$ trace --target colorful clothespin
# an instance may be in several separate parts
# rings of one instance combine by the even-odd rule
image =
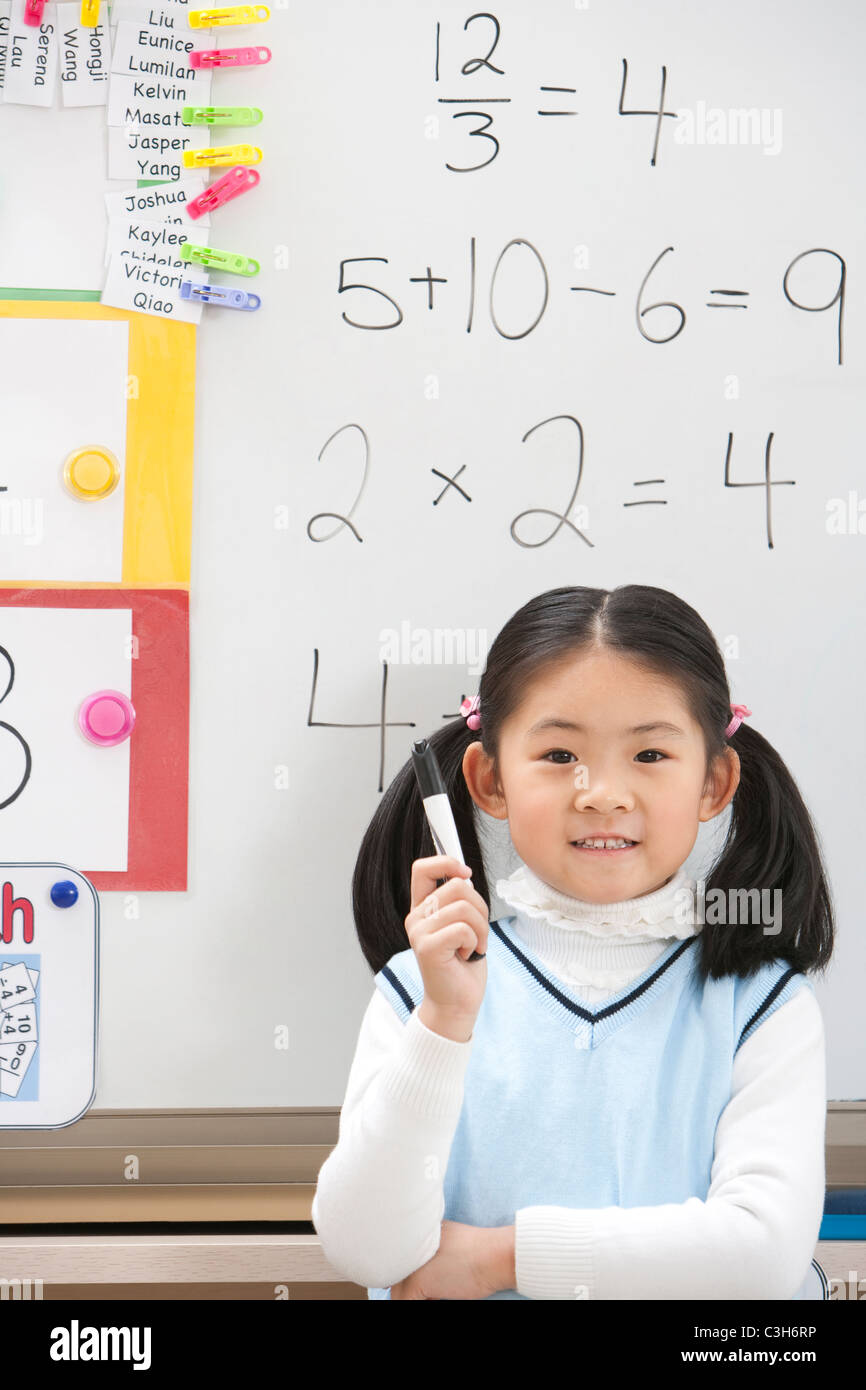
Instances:
[[[269,18],[270,12],[266,5],[243,5],[233,7],[218,9],[189,11],[188,17],[190,28],[208,28],[216,26],[228,26],[264,22]]]
[[[80,19],[80,24],[85,27],[94,27],[98,25],[99,20],[100,0],[81,0]]]
[[[263,154],[261,148],[246,144],[228,146],[187,150],[183,151],[183,162],[185,167],[190,168],[242,164],[255,164],[261,161]]]
[[[25,0],[24,13],[24,22],[29,25],[35,27],[41,27],[45,3],[45,0]]]
[[[184,242],[180,249],[181,259],[232,273],[250,276],[257,274],[260,269],[259,261],[239,254]]]
[[[245,310],[257,310],[260,306],[262,298],[254,293],[208,283],[200,284],[187,280],[183,280],[180,287],[181,297],[193,301],[215,304],[224,307]]]
[[[205,68],[227,66],[241,66],[265,64],[271,60],[271,49],[263,47],[238,47],[219,50],[193,50],[187,55],[192,68]]]
[[[183,106],[181,117],[182,123],[186,125],[224,125],[241,126],[256,125],[263,120],[263,112],[257,107],[211,107]]]
[[[260,180],[260,175],[257,170],[242,166],[236,166],[218,179],[195,198],[186,203],[187,214],[194,219],[212,211],[242,193],[254,187]]]

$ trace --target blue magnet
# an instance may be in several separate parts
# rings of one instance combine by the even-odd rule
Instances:
[[[78,889],[76,884],[69,880],[55,882],[50,889],[50,896],[54,905],[63,908],[71,907],[78,900]]]

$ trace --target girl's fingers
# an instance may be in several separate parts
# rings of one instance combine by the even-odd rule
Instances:
[[[457,878],[461,880],[470,880],[470,870],[453,856],[438,855],[419,859],[413,862],[411,874],[411,905],[413,909],[436,888],[439,880]]]
[[[480,946],[476,932],[468,923],[461,921],[448,926],[444,926],[430,936],[426,936],[418,943],[418,952],[421,956],[435,953],[444,960],[456,951],[465,948],[469,954]]]
[[[486,953],[489,922],[486,906],[480,898],[478,904],[460,896],[452,896],[451,901],[442,903],[439,896],[445,892],[444,888],[436,891],[407,916],[405,925],[408,937],[414,949],[427,938],[440,937],[443,931],[460,922],[466,924],[473,932],[479,952]]]

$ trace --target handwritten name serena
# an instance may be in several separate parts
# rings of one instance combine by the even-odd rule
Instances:
[[[48,51],[54,29],[53,24],[43,24],[40,28],[36,42],[37,46],[35,57],[35,70],[32,81],[34,87],[45,86],[48,61]],[[23,67],[24,50],[28,39],[23,35],[17,35],[13,33],[11,41],[10,58],[10,68],[14,69]]]

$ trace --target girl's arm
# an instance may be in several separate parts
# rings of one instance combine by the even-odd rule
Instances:
[[[741,1046],[734,1059],[732,1094],[717,1124],[710,1188],[705,1201],[693,1196],[681,1204],[628,1208],[575,1209],[553,1206],[534,1206],[518,1210],[515,1216],[516,1291],[534,1299],[791,1299],[806,1277],[819,1235],[825,1196],[826,1073],[823,1021],[813,991],[803,988],[763,1022]]]
[[[443,1180],[463,1101],[464,1077],[473,1041],[458,1043],[430,1031],[413,1012],[404,1025],[379,991],[375,989],[362,1023],[339,1121],[338,1142],[319,1171],[311,1216],[328,1262],[350,1279],[366,1287],[390,1287],[427,1262],[438,1249],[444,1212]]]

